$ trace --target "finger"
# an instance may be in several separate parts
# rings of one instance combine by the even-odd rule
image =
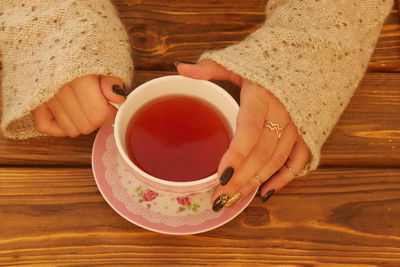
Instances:
[[[211,60],[207,59],[201,61],[196,64],[190,64],[177,62],[177,70],[181,75],[196,79],[209,80],[227,80],[239,86],[243,85],[242,84],[242,78],[238,75],[230,71],[221,65]]]
[[[259,126],[264,137],[259,140],[254,138],[253,137],[254,142],[251,148],[256,147],[252,153],[251,160],[243,164],[244,168],[241,167],[238,173],[234,174],[231,180],[232,185],[227,184],[226,191],[232,193],[232,192],[242,187],[250,177],[254,176],[256,171],[265,165],[275,148],[279,137],[275,131],[268,128],[263,129],[265,118],[267,117],[276,118],[273,123],[278,123],[280,129],[285,127],[290,122],[290,118],[284,106],[261,86],[255,85],[255,86],[247,81],[244,81],[241,98],[242,100],[242,106],[241,110],[247,108],[251,110],[254,103],[247,102],[248,94],[252,95],[258,93],[256,96],[263,106],[268,110],[268,114],[263,118],[250,117],[252,114],[243,117],[244,122],[251,120],[251,118],[256,119]],[[241,165],[240,159],[235,161],[236,160],[229,155],[230,151],[228,150],[221,160],[219,171],[220,173],[228,166],[236,165],[236,168]],[[246,140],[252,139],[247,136],[241,136],[239,131],[240,129],[239,125],[241,117],[239,117],[241,115],[239,110],[238,122],[238,133],[233,138],[231,146],[235,148],[235,142],[242,143]],[[250,90],[246,89],[250,86],[253,86],[261,91],[258,92],[253,89]],[[248,132],[254,132],[256,131],[248,130]],[[217,189],[216,194],[220,193]],[[248,103],[249,107],[246,106]]]
[[[94,131],[97,127],[91,123],[85,114],[82,107],[81,107],[73,89],[69,84],[67,84],[61,88],[59,92],[56,96],[58,100],[61,104],[64,110],[72,122],[81,133],[85,134],[89,134]]]
[[[55,97],[50,100],[47,104],[50,110],[54,116],[59,126],[66,132],[69,137],[76,137],[80,135],[81,133],[69,117],[63,108],[62,104],[59,101],[57,97]]]
[[[264,167],[257,172],[257,175],[261,177],[263,182],[267,181],[271,176],[284,166],[290,155],[292,151],[297,140],[298,135],[296,127],[291,123],[285,128],[281,139],[272,156],[265,165]]]
[[[275,172],[282,168],[290,155],[293,148],[295,144],[297,136],[297,131],[294,125],[290,124],[285,130],[282,137],[273,153],[272,157],[268,161],[264,167],[251,177],[251,182],[247,183],[244,187],[239,190],[245,196],[250,193],[258,187],[264,182],[268,180]],[[254,176],[258,175],[258,179]]]
[[[123,82],[121,79],[114,77],[101,75],[100,78],[100,87],[103,94],[106,99],[111,102],[119,104],[123,103],[125,100],[128,92],[125,91]]]
[[[262,122],[264,127],[263,134],[265,136],[260,139],[248,160],[241,165],[242,166],[234,176],[232,179],[232,187],[228,184],[227,188],[228,192],[235,191],[240,191],[244,196],[252,191],[260,185],[260,180],[266,180],[277,170],[282,166],[287,159],[292,149],[297,137],[297,130],[291,122],[291,120],[284,106],[272,95],[268,93],[267,96],[269,104],[267,119]],[[270,174],[262,170],[265,165],[269,165],[269,168],[275,170]],[[248,188],[241,190],[248,184]]]
[[[277,191],[284,187],[288,183],[292,181],[296,176],[287,168],[289,167],[293,169],[298,173],[303,170],[310,158],[310,153],[308,147],[299,136],[287,161],[283,167],[275,174],[262,186],[261,191],[261,195],[264,196],[271,190]]]
[[[259,86],[251,83],[244,83],[242,90],[241,105],[237,118],[237,129],[233,137],[228,149],[224,154],[221,160],[218,168],[218,172],[220,176],[226,168],[230,167],[234,170],[238,169],[238,168],[250,153],[257,142],[262,132],[264,118],[266,115],[268,108],[268,103],[266,100],[264,93],[265,90]]]
[[[36,129],[41,133],[47,134],[56,137],[63,137],[67,136],[67,133],[59,126],[50,110],[46,104],[43,104],[34,110],[34,118]]]
[[[243,197],[248,195],[256,189],[274,173],[282,167],[288,158],[296,141],[297,135],[296,128],[290,123],[285,129],[279,141],[276,133],[267,128],[264,129],[260,139],[255,148],[239,170],[226,187],[220,187],[220,191],[213,195],[215,198],[222,194],[226,194],[231,196],[239,192]],[[273,171],[268,177],[266,174],[271,168]]]
[[[261,184],[256,180],[251,179],[256,175],[256,171],[262,168],[266,163],[272,155],[275,148],[278,143],[278,138],[276,134],[268,129],[263,128],[261,134],[253,148],[248,156],[243,161],[239,166],[228,183],[226,185],[217,187],[212,197],[213,200],[222,194],[227,194],[229,197],[240,191],[247,183],[251,183],[251,187],[256,188]]]
[[[97,127],[101,126],[106,119],[112,114],[115,113],[115,109],[109,104],[107,99],[104,96],[101,90],[98,76],[93,75],[89,75],[75,80],[70,84],[73,89],[80,105],[83,109],[84,113],[91,123]]]

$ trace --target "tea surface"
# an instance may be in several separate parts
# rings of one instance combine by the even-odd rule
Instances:
[[[216,172],[220,159],[228,147],[232,136],[228,124],[220,113],[208,103],[196,98],[184,96],[169,96],[159,98],[143,106],[133,117],[128,128],[126,140],[127,148],[130,159],[140,168],[147,173],[154,176],[165,180],[182,182],[198,180],[207,177]]]

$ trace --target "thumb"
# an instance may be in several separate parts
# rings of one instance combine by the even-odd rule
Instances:
[[[107,100],[114,103],[119,104],[123,103],[125,101],[127,93],[128,93],[124,88],[123,82],[121,79],[114,77],[101,75],[100,78],[100,85],[102,93]]]
[[[223,66],[209,59],[206,59],[201,61],[196,64],[190,64],[183,62],[176,62],[175,64],[178,71],[181,75],[196,79],[207,80],[227,80],[241,87],[242,82],[242,78],[238,75],[227,69]]]

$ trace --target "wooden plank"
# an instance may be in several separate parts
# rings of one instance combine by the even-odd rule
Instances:
[[[265,19],[265,14],[264,10],[267,0],[231,1],[222,0],[202,1],[156,0],[119,0],[115,1],[120,12],[120,16],[130,35],[136,70],[174,70],[174,61],[195,61],[203,52],[213,49],[219,49],[239,42],[262,25]],[[369,71],[386,72],[400,72],[400,23],[399,10],[395,5],[384,25],[374,53],[369,64]]]
[[[321,164],[324,166],[400,166],[400,105],[399,74],[395,73],[389,74],[369,73],[364,78],[347,108],[325,144],[322,151],[322,159]]]
[[[150,1],[132,0],[121,0],[116,1],[121,17],[129,32],[133,49],[136,68],[142,70],[174,70],[173,62],[181,60],[194,62],[204,51],[222,48],[236,43],[242,40],[249,34],[261,26],[264,21],[266,0],[236,1],[215,0],[209,1],[154,0]],[[383,28],[374,54],[369,65],[370,71],[400,72],[400,19],[397,8],[395,5]]]
[[[400,11],[395,6],[391,13],[385,22],[379,38],[375,49],[368,66],[368,71],[385,72],[400,72]]]
[[[399,0],[395,0],[396,3],[397,1],[397,8],[399,12],[399,16],[400,14],[400,1]]]
[[[400,166],[400,93],[399,89],[400,79],[400,74],[394,73],[368,73],[365,77],[351,102],[323,148],[321,166]],[[21,141],[11,141],[0,136],[0,165],[22,165],[29,166],[42,165],[47,166],[51,165],[66,166],[90,166],[91,146],[92,146],[95,134],[84,136],[75,139],[42,137]],[[172,72],[165,72],[137,71],[135,78],[135,86],[140,84],[150,79],[164,75],[173,74]],[[236,88],[224,82],[223,86],[238,100],[240,91]]]
[[[153,0],[120,0],[115,1],[120,12],[120,16],[129,33],[134,54],[136,70],[174,70],[173,62],[180,60],[194,62],[204,51],[222,48],[236,43],[242,40],[249,34],[261,26],[265,19],[264,8],[267,0],[231,1],[220,0],[206,1]],[[369,71],[388,72],[400,72],[400,24],[399,9],[395,5],[383,28],[374,53],[369,64]]]
[[[0,168],[0,265],[59,266],[106,265],[125,264],[175,266],[201,265],[220,266],[255,266],[268,263],[289,266],[320,265],[324,266],[334,263],[354,265],[361,264],[400,266],[400,225],[398,219],[400,215],[400,169],[322,169],[308,176],[295,180],[265,203],[257,196],[248,208],[236,218],[225,225],[206,233],[190,236],[170,236],[147,231],[128,222],[111,209],[98,192],[90,169]]]

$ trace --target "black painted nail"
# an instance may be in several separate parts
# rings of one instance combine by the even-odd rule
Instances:
[[[228,195],[224,194],[220,195],[214,202],[212,208],[214,212],[217,212],[221,210],[224,206],[228,200],[229,199]]]
[[[177,66],[177,65],[181,63],[186,64],[191,64],[192,65],[196,63],[185,61],[176,61],[174,64],[176,68]]]
[[[125,90],[118,85],[113,85],[112,88],[113,92],[118,95],[126,97],[127,94],[126,94]]]
[[[235,170],[231,167],[227,167],[222,174],[220,178],[220,184],[223,186],[227,184],[233,175],[234,171]]]
[[[265,202],[266,201],[274,194],[275,190],[273,189],[269,190],[262,198],[262,200]]]

